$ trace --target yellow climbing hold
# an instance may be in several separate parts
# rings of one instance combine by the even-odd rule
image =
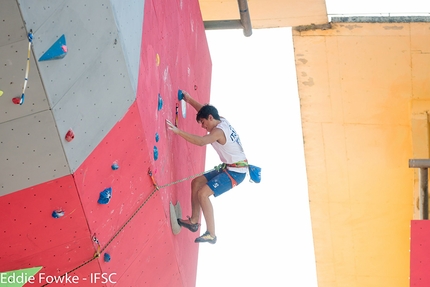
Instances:
[[[160,58],[158,52],[156,55],[156,65],[159,66],[160,62]]]
[[[3,94],[3,91],[0,90],[0,96],[4,95]]]

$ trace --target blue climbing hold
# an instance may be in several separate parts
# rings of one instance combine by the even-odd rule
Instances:
[[[111,167],[113,169],[111,170],[115,170],[119,169],[119,165],[117,163],[113,163]]]
[[[59,218],[63,216],[64,216],[64,211],[62,210],[54,210],[52,214],[52,217],[55,218]]]
[[[155,141],[158,142],[159,140],[159,135],[157,132],[155,135]]]
[[[110,262],[111,258],[109,254],[107,253],[105,253],[104,256],[104,261],[106,262]]]
[[[182,90],[178,90],[178,99],[179,101],[183,100],[184,96]]]
[[[162,109],[163,103],[163,102],[162,98],[160,94],[158,94],[158,111]]]
[[[158,158],[158,149],[155,145],[154,147],[154,151],[153,149],[154,156],[154,160],[157,160]]]
[[[112,188],[108,187],[110,188],[107,188],[101,192],[100,193],[100,194],[98,202],[100,204],[108,204],[112,196]]]
[[[65,57],[67,53],[66,39],[64,34],[39,58],[39,61],[43,61],[61,59]]]

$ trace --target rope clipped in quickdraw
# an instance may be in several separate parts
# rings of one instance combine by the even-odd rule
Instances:
[[[156,189],[157,191],[159,188],[156,182],[152,172],[150,168],[148,170],[148,174],[150,177],[154,186]]]
[[[33,39],[33,34],[31,29],[30,32],[28,34],[28,38],[29,42],[28,46],[27,63],[26,70],[25,74],[23,87],[21,97],[17,97],[13,99],[13,102],[16,104],[22,105],[24,102],[25,94],[26,86],[27,88],[28,79],[30,64],[31,47]]]

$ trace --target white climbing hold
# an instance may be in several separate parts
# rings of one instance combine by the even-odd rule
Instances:
[[[172,229],[173,234],[177,235],[180,231],[181,230],[181,226],[178,224],[177,220],[182,217],[182,213],[180,204],[178,201],[177,204],[174,206],[171,201],[170,204],[170,218]]]

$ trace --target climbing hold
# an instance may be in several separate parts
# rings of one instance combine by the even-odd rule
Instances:
[[[64,211],[60,209],[58,210],[54,210],[52,214],[52,217],[55,218],[59,218],[63,216],[64,216]]]
[[[115,170],[119,169],[119,165],[115,162],[116,163],[113,163],[111,167],[113,169],[111,170]]]
[[[184,95],[182,90],[178,90],[178,100],[181,101],[181,105],[182,117],[185,118],[186,118],[186,104],[185,100],[182,99],[184,99]]]
[[[155,141],[158,142],[159,140],[159,135],[157,132],[155,135]]]
[[[162,109],[163,103],[163,102],[162,98],[160,94],[158,94],[158,111]]]
[[[157,160],[158,158],[158,149],[155,145],[153,151],[154,156],[154,160]]]
[[[4,95],[3,94],[3,91],[0,90],[0,96]]]
[[[105,253],[104,256],[104,261],[106,262],[110,262],[111,258],[109,254],[107,253]]]
[[[67,142],[71,142],[74,138],[75,136],[73,131],[71,130],[73,129],[69,129],[67,133],[66,134],[65,139]]]
[[[182,117],[185,118],[186,118],[186,109],[187,105],[185,101],[181,101],[181,107]]]
[[[19,105],[17,104],[22,105],[24,101],[24,95],[23,93],[21,97],[16,97],[12,99],[12,101],[13,103]]]
[[[198,89],[197,85],[194,85],[194,90],[197,90]]]
[[[178,90],[178,99],[179,101],[183,100],[184,96],[182,90]]]
[[[159,66],[160,64],[160,58],[158,52],[156,55],[156,65]]]
[[[100,194],[98,202],[100,204],[108,204],[112,196],[112,188],[108,187],[110,188],[107,188],[101,192],[100,193]]]
[[[173,235],[174,233],[175,235],[179,233],[181,229],[181,227],[176,220],[182,217],[182,213],[180,204],[178,201],[177,204],[174,206],[171,201],[170,204],[170,218]]]
[[[64,34],[39,58],[39,61],[43,61],[61,59],[65,57],[66,55],[68,50],[66,44],[66,39]]]

